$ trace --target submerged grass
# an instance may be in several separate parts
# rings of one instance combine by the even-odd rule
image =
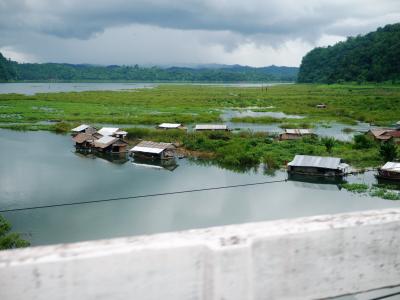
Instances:
[[[345,184],[341,184],[341,187],[351,192],[356,193],[364,193],[368,191],[369,187],[367,184],[357,183],[343,183]]]
[[[388,200],[400,200],[400,192],[396,190],[400,187],[393,185],[385,185],[379,184],[370,186],[366,184],[360,183],[344,183],[346,184],[341,184],[341,187],[351,192],[356,193],[368,195],[372,197],[376,197]]]

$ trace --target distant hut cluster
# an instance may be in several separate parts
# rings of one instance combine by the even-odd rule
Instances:
[[[384,142],[391,140],[393,140],[395,143],[400,144],[400,126],[395,129],[386,128],[388,129],[382,128],[372,129],[367,132],[367,134],[375,140],[377,141]]]
[[[307,136],[317,136],[309,129],[285,129],[285,131],[279,135],[279,140],[293,140],[300,139]]]
[[[75,143],[75,147],[80,150],[96,151],[100,152],[115,153],[123,153],[127,151],[128,143],[124,139],[128,133],[125,131],[123,131],[118,128],[104,127],[97,131],[94,127],[89,125],[83,124],[71,130],[72,134],[72,138]]]

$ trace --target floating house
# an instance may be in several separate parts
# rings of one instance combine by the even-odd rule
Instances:
[[[73,136],[82,133],[92,134],[96,132],[96,129],[89,125],[83,124],[79,126],[72,129],[71,130]]]
[[[306,136],[317,136],[309,129],[285,129],[285,132],[280,134],[279,136],[279,140],[293,140],[302,138]]]
[[[160,124],[155,128],[164,130],[177,129],[185,129],[185,128],[182,124],[176,123],[162,123]]]
[[[380,129],[372,129],[367,132],[367,134],[377,141],[383,142],[387,141],[392,140],[396,143],[400,144],[400,130],[392,129],[388,129],[382,128]]]
[[[94,141],[95,141],[102,137],[101,135],[95,132],[95,133],[90,134],[88,133],[80,133],[76,135],[72,138],[75,143],[75,147],[78,149],[88,149],[94,146]]]
[[[310,156],[306,155],[296,155],[292,161],[288,163],[288,172],[291,173],[308,175],[321,176],[342,176],[349,173],[350,165],[343,163],[341,158],[331,157]]]
[[[400,163],[396,162],[387,162],[385,165],[378,169],[378,176],[376,177],[380,178],[392,180],[400,181]]]
[[[145,158],[168,159],[174,158],[175,152],[175,147],[173,144],[169,143],[160,143],[148,141],[142,141],[130,150],[131,153],[135,156]]]
[[[121,138],[121,139],[126,137],[127,133],[128,132],[120,130],[120,128],[107,127],[103,127],[97,132],[100,134],[105,137],[106,136],[110,136],[114,137]]]
[[[196,125],[194,129],[196,130],[194,131],[229,131],[229,130],[227,125],[209,124],[203,124],[201,125]]]
[[[122,153],[126,152],[127,147],[128,143],[124,141],[120,138],[111,136],[104,136],[94,141],[93,146],[96,150],[100,152],[115,153]]]

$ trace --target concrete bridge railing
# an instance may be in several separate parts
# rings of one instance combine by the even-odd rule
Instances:
[[[0,252],[0,299],[74,299],[171,299],[175,300],[202,299],[320,299],[400,285],[400,208],[344,214],[319,216],[295,219],[227,226],[163,234],[40,247]]]

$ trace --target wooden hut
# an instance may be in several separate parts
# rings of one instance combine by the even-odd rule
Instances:
[[[400,130],[392,129],[388,129],[382,128],[380,129],[372,129],[367,132],[367,135],[371,136],[374,140],[382,142],[383,142],[394,139],[393,140],[394,142],[399,144],[400,142]]]
[[[378,173],[377,177],[380,178],[392,180],[400,181],[400,163],[396,162],[387,162],[386,164],[378,169]]]
[[[75,143],[75,147],[78,149],[89,149],[94,146],[94,141],[95,141],[102,137],[101,135],[95,132],[96,133],[91,134],[87,133],[80,133],[76,135],[72,138]]]
[[[292,161],[288,163],[288,172],[291,173],[308,175],[321,176],[342,176],[349,173],[349,165],[342,163],[341,158],[331,157],[312,156],[304,155],[296,155]]]
[[[178,123],[162,123],[156,126],[157,129],[165,130],[178,129],[186,129],[182,124]]]
[[[285,129],[285,132],[280,134],[279,136],[279,140],[293,140],[300,139],[306,136],[317,136],[309,129]]]
[[[227,125],[211,124],[200,124],[195,126],[195,131],[229,131],[228,127]]]
[[[111,136],[104,136],[99,139],[95,141],[94,140],[93,146],[96,150],[100,152],[117,153],[122,153],[126,152],[127,146],[129,144],[120,138],[115,137]]]
[[[72,135],[75,136],[81,133],[83,133],[92,134],[96,132],[96,129],[89,125],[83,124],[79,126],[72,129],[71,130]]]
[[[168,159],[170,159],[174,157],[175,153],[175,147],[173,144],[169,143],[160,143],[148,141],[142,141],[130,150],[131,153],[135,156],[145,158]]]

